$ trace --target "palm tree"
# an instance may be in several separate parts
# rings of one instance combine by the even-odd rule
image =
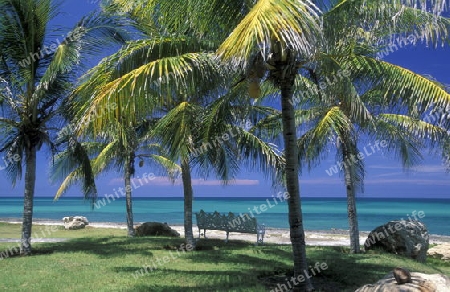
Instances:
[[[319,91],[318,96],[329,110],[317,126],[325,127],[312,134],[318,144],[313,146],[317,151],[325,142],[326,136],[331,132],[339,138],[338,156],[342,162],[348,202],[348,213],[350,232],[351,252],[360,252],[355,195],[358,188],[363,191],[364,166],[361,159],[354,159],[359,153],[357,147],[359,135],[355,133],[361,130],[376,133],[381,126],[379,114],[392,112],[399,114],[406,111],[418,120],[417,113],[430,110],[429,101],[447,104],[448,95],[440,85],[410,72],[406,69],[381,61],[375,58],[379,49],[378,44],[387,39],[395,40],[395,37],[409,36],[413,33],[436,44],[442,41],[448,41],[449,20],[417,9],[395,5],[389,5],[383,15],[386,20],[383,27],[379,25],[379,19],[371,19],[370,10],[361,10],[345,3],[334,7],[324,15],[324,29],[326,37],[326,44],[322,49],[321,59],[315,68],[308,68],[308,76]],[[415,147],[411,122],[408,127],[411,133],[402,135],[392,135],[389,140],[393,150],[399,150],[405,167],[414,161],[414,157],[408,157],[406,149]],[[307,134],[301,144],[308,143],[312,146],[310,138]],[[371,65],[361,66],[360,60],[369,60]],[[366,19],[365,26],[358,25],[358,20]],[[342,25],[349,16],[351,14],[350,24]],[[415,135],[422,135],[425,133],[418,128]],[[340,123],[348,126],[344,129],[339,126]],[[424,108],[418,109],[417,104],[422,104]],[[425,127],[421,130],[432,131],[432,129]],[[394,145],[403,147],[396,149]],[[380,68],[386,69],[379,73]],[[358,42],[354,41],[356,35]],[[305,150],[304,145],[299,146]],[[331,85],[329,80],[334,80]]]
[[[8,175],[14,185],[22,175],[22,161],[25,166],[25,178],[24,205],[21,246],[21,254],[27,255],[31,254],[32,250],[30,241],[32,228],[33,204],[36,174],[36,153],[45,145],[53,149],[52,136],[55,118],[59,113],[57,109],[62,103],[71,85],[71,81],[77,72],[75,65],[79,64],[82,51],[89,52],[108,41],[123,39],[112,19],[106,19],[94,14],[81,20],[72,31],[67,34],[61,42],[57,40],[49,43],[53,36],[48,33],[48,25],[50,21],[57,13],[57,6],[50,0],[37,1],[31,0],[22,1],[13,0],[0,2],[2,13],[0,20],[0,49],[2,53],[0,64],[0,77],[6,86],[0,92],[4,117],[0,117],[0,127],[4,137],[1,142],[0,151],[20,158],[8,165]]]
[[[168,149],[169,154],[175,161],[179,161],[181,168],[181,173],[184,195],[184,227],[186,244],[196,247],[192,229],[192,204],[193,198],[192,177],[192,163],[190,157],[191,149],[196,138],[197,134],[197,128],[199,124],[202,111],[201,101],[195,98],[190,98],[186,96],[180,96],[178,100],[173,100],[172,105],[167,105],[168,112],[164,113],[150,133],[150,137],[157,139],[163,145]]]
[[[275,180],[277,176],[276,171],[282,166],[283,162],[281,158],[269,145],[240,126],[238,119],[247,116],[242,112],[254,111],[260,112],[264,109],[255,109],[239,102],[235,94],[231,93],[219,97],[212,103],[201,99],[181,97],[174,107],[158,121],[150,135],[152,137],[159,137],[160,143],[165,146],[172,157],[181,162],[181,171],[184,193],[184,217],[185,237],[188,244],[195,246],[192,230],[192,208],[193,194],[191,174],[193,167],[197,165],[202,176],[206,177],[211,173],[215,173],[225,184],[236,175],[239,168],[238,160],[257,158],[261,163],[255,169],[260,169],[266,173],[272,173]]]
[[[215,47],[217,35],[205,32],[206,27],[201,22],[193,21],[192,27],[184,31],[179,31],[177,19],[169,17],[158,18],[159,14],[170,16],[172,3],[163,1],[156,3],[110,1],[113,6],[106,6],[106,10],[112,12],[120,11],[128,14],[131,19],[135,21],[134,25],[143,33],[145,39],[130,42],[118,52],[102,62],[88,74],[74,95],[84,105],[79,112],[81,117],[88,117],[100,107],[105,107],[114,102],[119,105],[117,110],[93,119],[94,133],[98,133],[114,119],[119,116],[123,123],[133,123],[137,120],[150,116],[159,117],[159,121],[149,135],[151,139],[158,137],[163,145],[168,148],[169,156],[175,161],[179,161],[181,165],[185,203],[185,234],[187,243],[195,246],[192,230],[192,204],[193,192],[191,182],[192,161],[191,154],[200,138],[201,119],[204,108],[220,89],[224,78],[213,53],[206,53]],[[234,158],[230,151],[219,148],[213,148],[217,153],[210,155],[211,150],[197,158],[204,167],[211,158],[218,163],[217,168],[218,174],[225,182],[230,173],[234,173],[238,163],[231,162]],[[182,36],[166,36],[168,30]],[[275,153],[266,150],[266,155]],[[203,135],[203,139],[214,139]],[[254,143],[263,141],[254,139]]]
[[[95,186],[94,177],[107,170],[112,169],[122,171],[124,176],[124,186],[126,202],[126,212],[128,236],[135,237],[135,232],[133,220],[132,201],[132,188],[131,180],[135,173],[136,163],[136,159],[139,159],[139,166],[142,167],[145,159],[155,162],[164,168],[170,176],[174,176],[179,171],[179,167],[163,155],[164,151],[158,144],[149,144],[143,145],[142,136],[146,134],[149,127],[153,124],[149,121],[144,121],[135,127],[127,127],[116,121],[111,128],[104,128],[100,139],[90,136],[84,138],[88,141],[80,144],[73,135],[65,136],[61,135],[62,141],[68,142],[66,148],[56,156],[52,165],[52,180],[63,179],[62,183],[55,196],[55,200],[60,198],[68,189],[72,185],[79,182],[83,182],[86,187],[86,181]],[[87,197],[88,192],[84,186],[84,193]],[[61,133],[69,133],[64,128]]]
[[[238,165],[234,160],[236,156],[236,150],[232,149],[235,144],[243,145],[243,143],[233,143],[231,139],[218,147],[212,147],[200,155],[196,155],[196,150],[201,149],[203,141],[211,141],[230,130],[231,125],[218,127],[218,122],[228,117],[235,122],[231,117],[237,114],[230,113],[224,109],[230,102],[230,97],[225,102],[219,99],[214,103],[212,108],[205,108],[212,97],[208,95],[207,83],[199,73],[198,68],[187,69],[183,58],[205,59],[210,65],[211,71],[207,76],[212,77],[214,72],[220,72],[211,57],[203,53],[190,53],[180,56],[170,56],[171,52],[167,50],[161,50],[160,47],[169,48],[176,45],[180,46],[177,55],[184,46],[182,40],[173,39],[160,41],[149,41],[146,55],[154,54],[150,50],[163,53],[168,56],[155,55],[156,60],[147,60],[151,65],[157,68],[168,59],[173,59],[172,65],[163,76],[168,76],[167,81],[172,83],[176,91],[197,93],[192,95],[184,94],[165,95],[152,105],[145,107],[139,105],[148,103],[150,99],[155,100],[156,96],[150,97],[154,90],[166,92],[165,86],[160,77],[149,75],[145,72],[133,77],[145,80],[148,84],[153,79],[153,85],[150,90],[145,87],[145,83],[140,82],[133,85],[137,92],[142,91],[146,94],[130,94],[134,99],[123,99],[119,92],[109,87],[113,83],[123,91],[128,90],[127,74],[137,74],[133,71],[106,84],[99,83],[94,85],[97,80],[106,80],[101,74],[108,72],[116,75],[117,64],[111,66],[109,70],[102,70],[106,63],[111,64],[121,56],[120,68],[132,58],[127,55],[135,44],[130,43],[127,47],[110,57],[94,69],[78,89],[75,95],[82,96],[87,92],[88,96],[94,91],[94,100],[86,102],[88,111],[84,112],[83,116],[90,116],[89,110],[95,110],[98,101],[109,98],[106,103],[114,100],[121,105],[120,116],[124,119],[132,119],[152,115],[160,117],[148,135],[149,140],[155,139],[167,149],[168,155],[173,161],[179,161],[183,183],[185,206],[185,235],[187,243],[195,246],[192,229],[192,206],[193,192],[191,180],[191,174],[193,165],[197,160],[204,170],[210,164],[220,178],[225,181],[236,173]],[[264,148],[263,141],[256,139],[251,135],[247,135],[246,143],[254,142],[252,150],[245,151],[250,155],[259,149]],[[280,160],[275,157],[276,153],[266,147],[262,156],[268,157],[268,161],[280,163]],[[117,112],[106,120],[99,121],[92,120],[95,128],[100,122],[103,128],[108,127]],[[195,78],[193,84],[186,84],[184,88],[177,84],[183,82],[183,78]],[[209,130],[203,130],[203,117],[208,119]],[[183,71],[192,72],[193,76],[183,76]],[[236,135],[245,132],[234,127]],[[210,111],[215,112],[206,118],[204,113]],[[132,115],[126,116],[129,108],[132,108]],[[172,80],[173,76],[180,75],[179,80]],[[92,133],[99,133],[103,130],[93,129]],[[142,41],[138,41],[136,45],[142,45]],[[156,108],[155,112],[151,113],[151,108]],[[220,117],[215,113],[221,111]],[[143,61],[143,67],[148,65]],[[202,73],[207,73],[202,67]],[[147,72],[155,72],[153,69]],[[215,125],[211,127],[213,121]]]
[[[432,23],[436,28],[424,32],[424,36],[436,34],[443,36],[447,34],[448,20],[441,17],[435,18],[428,13],[404,7],[404,12],[392,9],[388,15],[395,15],[398,28],[388,22],[385,27],[373,29],[370,33],[366,32],[361,33],[362,27],[355,25],[366,16],[360,14],[368,12],[354,7],[342,7],[343,4],[334,7],[324,14],[323,28],[326,36],[314,61],[304,67],[304,74],[297,77],[296,84],[296,104],[299,108],[296,112],[297,123],[307,129],[298,141],[300,160],[306,160],[310,167],[323,156],[329,146],[337,148],[337,159],[343,170],[348,202],[348,214],[350,230],[351,252],[358,253],[360,248],[355,196],[357,189],[363,190],[364,168],[363,160],[358,158],[359,152],[357,146],[361,138],[359,132],[366,131],[376,134],[378,129],[385,125],[386,115],[376,116],[397,104],[394,110],[401,110],[401,102],[412,113],[417,110],[413,105],[417,102],[416,98],[428,103],[432,100],[440,104],[446,104],[448,96],[438,84],[414,74],[405,69],[374,59],[378,48],[373,46],[386,36],[386,27],[394,28],[388,33],[408,33],[413,22],[415,27],[429,27]],[[403,129],[409,128],[410,134],[391,135],[390,139],[393,150],[403,150],[399,154],[405,166],[416,160],[418,152],[413,149],[415,139],[413,134],[412,121],[409,125],[403,124]],[[273,123],[282,116],[280,114],[261,122],[260,126],[281,127],[278,123]],[[342,27],[349,8],[354,14],[352,20],[356,24]],[[424,127],[416,130],[416,135],[423,135],[427,131],[441,132],[442,138],[442,129]],[[362,57],[373,62],[362,71],[358,63]],[[420,94],[421,88],[427,88],[428,95]],[[389,80],[391,93],[387,91],[385,85]],[[388,70],[377,73],[380,67],[389,68]],[[361,12],[358,16],[352,8]],[[421,112],[431,109],[425,106]],[[335,30],[340,23],[340,31]],[[355,35],[360,37],[356,43]],[[396,83],[390,83],[395,77]],[[408,157],[407,153],[416,155]]]
[[[119,11],[126,14],[143,34],[144,39],[130,43],[117,53],[111,56],[92,71],[82,84],[76,94],[81,95],[87,93],[83,100],[88,101],[92,95],[94,101],[83,103],[90,106],[83,112],[85,117],[98,106],[104,106],[113,101],[121,105],[119,114],[122,118],[134,120],[151,115],[159,119],[153,131],[149,134],[149,138],[159,138],[162,145],[167,148],[171,159],[179,162],[182,174],[185,203],[185,232],[187,243],[195,245],[192,230],[192,204],[193,192],[191,182],[192,167],[197,163],[204,169],[212,165],[219,177],[225,181],[236,173],[237,163],[232,162],[234,158],[231,146],[226,149],[220,148],[209,149],[206,155],[192,155],[201,145],[196,145],[198,140],[208,141],[222,134],[217,131],[201,132],[203,112],[211,99],[220,92],[224,77],[213,54],[205,52],[215,49],[214,45],[223,33],[223,29],[214,30],[197,19],[195,13],[188,29],[180,28],[179,18],[172,15],[174,3],[170,1],[134,2],[110,1],[111,6],[105,6],[106,10],[113,13]],[[107,120],[115,117],[119,113],[115,113],[94,122],[96,130],[107,124]],[[193,3],[201,4],[201,1],[192,1],[183,13],[197,9]],[[214,24],[223,27],[233,18],[221,19]],[[234,5],[221,7],[236,11],[241,10]],[[183,6],[187,3],[178,3],[174,6]],[[167,37],[167,31],[171,31],[171,37]],[[203,133],[208,133],[216,136],[208,136]]]
[[[359,233],[356,208],[356,194],[358,190],[363,191],[364,173],[364,151],[360,151],[357,146],[362,144],[365,136],[371,137],[370,144],[374,150],[369,151],[381,151],[380,141],[386,142],[386,151],[393,154],[401,159],[404,167],[410,167],[419,162],[422,157],[420,150],[427,145],[432,145],[439,141],[444,144],[448,136],[444,129],[412,117],[398,114],[386,113],[371,116],[371,126],[363,126],[360,121],[352,120],[344,110],[338,106],[321,106],[320,111],[315,107],[304,111],[313,117],[312,111],[321,114],[310,121],[310,129],[299,138],[298,143],[300,151],[299,159],[306,161],[310,168],[317,161],[325,157],[332,147],[336,150],[336,158],[344,175],[344,180],[347,196],[347,209],[350,231],[350,253],[360,253]],[[363,101],[367,96],[362,96]],[[426,140],[431,141],[426,144]]]
[[[94,111],[114,101],[119,105],[116,111],[99,116],[92,120],[94,135],[102,132],[104,128],[109,128],[112,121],[119,116],[122,124],[135,124],[139,120],[151,116],[159,120],[155,127],[161,130],[171,128],[173,132],[163,137],[163,145],[168,148],[169,158],[180,163],[181,167],[185,197],[186,239],[188,243],[195,246],[192,233],[192,219],[192,189],[190,185],[189,142],[193,135],[191,127],[197,123],[195,119],[200,111],[197,100],[201,100],[206,88],[218,71],[211,54],[201,52],[197,52],[198,48],[191,40],[180,38],[159,38],[150,40],[143,40],[131,42],[126,46],[93,69],[77,90],[74,96],[79,96],[81,100],[85,100],[86,107],[80,111],[81,116],[88,117]]]
[[[384,33],[393,28],[405,32],[414,29],[415,22],[405,17],[405,21],[397,22],[396,16],[401,13],[404,7],[417,5],[416,1],[394,1],[388,5],[382,1],[373,1],[369,4],[364,1],[332,1],[333,7],[328,20],[325,14],[322,19],[324,27],[321,31],[319,27],[319,10],[311,2],[301,1],[281,1],[259,0],[217,51],[220,57],[245,71],[251,85],[259,82],[265,76],[281,90],[281,96],[282,122],[286,162],[286,179],[287,189],[290,195],[289,204],[289,211],[291,238],[294,256],[294,277],[300,276],[301,271],[307,269],[304,238],[298,186],[298,151],[296,145],[296,129],[294,119],[295,115],[293,97],[295,76],[314,68],[321,55],[322,46],[338,44],[340,39],[349,31],[344,28],[349,27],[353,29],[370,29],[382,23]],[[372,71],[371,77],[381,83],[386,81],[378,72],[376,64],[365,59],[353,58],[359,61],[352,64],[365,63],[366,73]],[[425,30],[426,37],[437,37],[436,31],[445,31],[446,27],[436,30]],[[295,288],[308,291],[313,289],[309,280]],[[439,13],[442,9],[442,1],[432,1],[434,12]],[[335,57],[342,63],[350,53]],[[346,146],[344,155],[348,155],[352,148],[351,143]],[[412,78],[409,74],[402,83],[410,85],[406,80]],[[335,62],[334,58],[329,57],[331,65]],[[354,72],[359,67],[351,66]],[[360,65],[358,73],[363,74]],[[366,114],[358,111],[354,114]],[[412,10],[405,9],[409,14]],[[262,66],[258,60],[263,60]],[[335,41],[329,42],[333,37]],[[393,71],[392,66],[388,71]],[[264,67],[269,73],[265,73]]]
[[[256,3],[250,11],[218,49],[218,55],[225,61],[229,61],[243,70],[247,68],[248,76],[254,80],[258,81],[266,75],[266,67],[270,73],[268,77],[281,92],[282,123],[285,152],[285,163],[284,174],[286,178],[286,189],[289,195],[288,201],[290,233],[294,258],[294,278],[299,277],[303,271],[308,269],[306,258],[305,239],[300,199],[298,175],[298,151],[296,146],[297,136],[294,114],[293,98],[295,77],[298,73],[298,68],[308,61],[313,54],[315,46],[320,39],[319,10],[312,3],[304,1],[277,1],[261,0]],[[298,289],[309,290],[313,289],[311,282],[308,278],[307,280],[299,284]],[[261,65],[259,60],[265,60],[265,64]],[[255,60],[252,65],[249,60]],[[256,57],[261,54],[262,58]]]

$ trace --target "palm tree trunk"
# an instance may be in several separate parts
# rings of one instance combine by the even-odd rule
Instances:
[[[193,193],[191,177],[191,172],[188,160],[183,160],[181,164],[182,176],[183,185],[184,193],[184,225],[186,245],[190,244],[195,249],[195,240],[193,234],[192,207],[193,197]]]
[[[32,229],[33,209],[33,204],[35,187],[36,175],[36,151],[37,151],[35,146],[31,146],[30,148],[27,147],[25,151],[26,166],[25,181],[24,204],[23,218],[22,229],[21,242],[21,246],[20,251],[21,255],[31,255],[32,251],[31,240]]]
[[[353,163],[351,160],[350,152],[345,149],[345,145],[344,148],[343,155],[344,173],[345,181],[347,196],[347,213],[349,225],[350,241],[350,253],[360,253],[360,248],[359,229],[357,217],[356,202],[356,194],[354,184],[354,179],[352,173]]]
[[[305,237],[303,225],[299,184],[299,177],[298,151],[296,143],[297,138],[294,114],[293,97],[293,89],[295,74],[291,74],[280,83],[281,95],[283,134],[285,149],[285,154],[286,164],[285,168],[286,182],[286,188],[289,195],[288,202],[289,214],[290,236],[293,251],[294,261],[294,277],[298,279],[299,276],[304,275],[308,268],[306,256]],[[309,278],[305,276],[305,280],[294,287],[294,291],[312,291],[313,287]]]
[[[126,165],[125,170],[125,181],[126,203],[127,224],[128,236],[130,237],[134,237],[135,235],[134,225],[133,220],[132,201],[132,197],[131,176],[133,171],[132,170],[134,162],[134,153],[131,153],[127,158],[125,162]]]

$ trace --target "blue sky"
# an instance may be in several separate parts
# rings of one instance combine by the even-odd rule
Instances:
[[[366,197],[421,197],[450,198],[450,177],[446,172],[439,156],[431,156],[424,152],[425,159],[421,164],[405,173],[402,168],[400,162],[380,148],[373,151],[369,150],[364,161],[366,166],[365,192],[359,196]],[[413,46],[409,45],[387,55],[384,60],[402,66],[420,74],[429,74],[442,83],[450,84],[450,47],[428,48],[424,45]],[[193,178],[194,196],[226,196],[269,197],[275,192],[271,187],[270,181],[261,174],[243,169],[235,181],[225,187],[212,177],[207,180]],[[345,197],[345,189],[341,176],[337,174],[330,175],[330,169],[335,164],[333,152],[319,166],[310,172],[304,170],[300,178],[301,196]],[[181,182],[176,180],[175,186],[165,178],[162,173],[153,173],[151,169],[145,166],[137,170],[133,192],[134,196],[182,196],[183,192]],[[84,15],[88,12],[96,8],[96,1],[66,0],[61,8],[63,14],[53,21],[66,27],[70,27]],[[38,164],[36,188],[36,196],[52,196],[56,193],[57,185],[49,185],[48,176],[48,168],[51,154],[43,152],[38,156]],[[99,197],[118,191],[123,184],[120,174],[114,173],[103,174],[97,181]],[[23,182],[19,182],[14,189],[6,179],[4,173],[0,170],[0,196],[23,196]],[[65,196],[81,196],[81,190],[77,187],[72,187]],[[153,179],[142,179],[145,173]],[[0,169],[4,164],[0,156]],[[368,145],[362,144],[360,148]],[[375,141],[367,141],[373,144]]]

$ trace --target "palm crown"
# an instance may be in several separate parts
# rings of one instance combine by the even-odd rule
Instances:
[[[71,83],[78,72],[75,68],[80,62],[83,51],[92,49],[107,42],[123,40],[123,35],[114,23],[114,18],[105,18],[98,14],[94,14],[81,20],[70,33],[60,41],[49,42],[48,22],[57,14],[57,8],[50,0],[40,1],[0,1],[0,7],[3,13],[0,22],[0,49],[2,53],[0,65],[0,76],[2,83],[0,94],[1,105],[4,113],[0,120],[0,128],[5,135],[0,145],[0,151],[17,158],[8,165],[7,172],[13,183],[22,176],[22,162],[26,166],[25,181],[25,193],[23,234],[21,252],[25,254],[31,253],[31,246],[29,240],[31,233],[31,227],[36,165],[36,153],[44,144],[54,151],[55,147],[52,142],[55,132],[55,125],[59,123],[57,117],[64,117],[58,109],[63,105],[63,101],[70,91]]]

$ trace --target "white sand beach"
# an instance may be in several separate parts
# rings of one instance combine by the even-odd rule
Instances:
[[[346,246],[350,245],[348,231],[339,229],[333,229],[329,230],[305,230],[306,244],[312,246]],[[266,227],[264,242],[268,243],[283,244],[290,244],[289,230],[287,229]],[[115,228],[126,229],[126,223],[104,222],[89,222],[89,228]],[[256,234],[237,233],[233,232],[229,236],[229,240],[242,240],[252,242],[256,242]],[[450,236],[438,235],[430,234],[430,244],[437,244],[450,243]],[[226,238],[226,232],[215,230],[207,230],[206,233],[207,238],[224,239]],[[37,225],[59,225],[63,226],[63,221],[36,219],[32,222]],[[4,222],[17,224],[21,224],[21,221],[16,218],[0,218],[0,222]],[[170,225],[173,229],[180,233],[181,237],[184,237],[184,227],[180,225]],[[363,245],[369,233],[368,231],[362,231],[360,234],[360,243]],[[194,236],[198,238],[198,227],[194,224],[193,228]],[[134,225],[137,226],[143,223],[139,222]]]

